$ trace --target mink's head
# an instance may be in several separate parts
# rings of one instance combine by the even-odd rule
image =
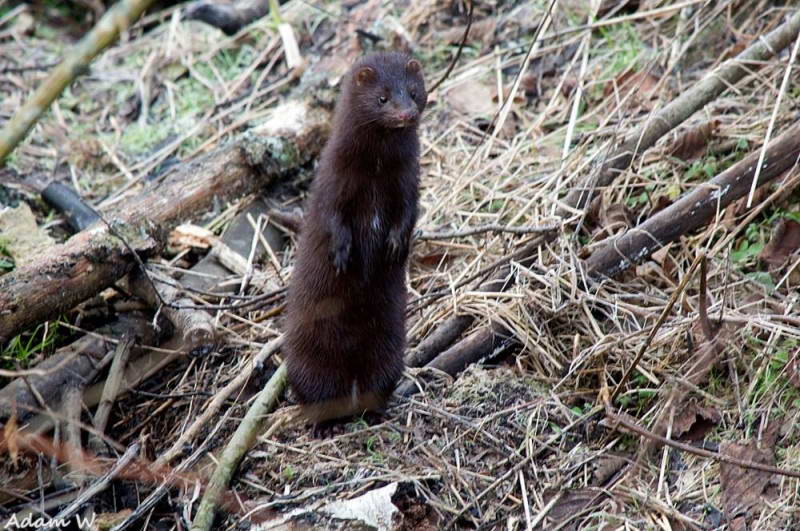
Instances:
[[[413,128],[418,125],[420,116],[426,105],[427,99],[421,64],[416,60],[405,54],[397,52],[386,52],[367,55],[358,61],[349,72],[345,88],[350,94],[350,111],[360,125],[374,125],[390,129]]]

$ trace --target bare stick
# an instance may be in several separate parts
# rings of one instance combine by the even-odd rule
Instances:
[[[558,230],[559,225],[529,226],[514,227],[497,224],[489,224],[471,228],[459,231],[425,232],[421,232],[415,237],[419,240],[427,241],[428,240],[439,240],[466,237],[487,232],[498,232],[522,235],[534,233],[546,233]]]
[[[0,134],[0,164],[9,155],[20,141],[24,139],[28,132],[50,105],[72,81],[87,70],[90,63],[95,56],[116,40],[120,33],[128,28],[154,0],[119,0],[98,22],[92,30],[79,42],[25,103],[14,115]]]
[[[284,362],[277,369],[251,406],[223,451],[216,468],[210,480],[191,527],[192,531],[206,531],[211,529],[219,497],[226,489],[235,471],[244,455],[252,446],[262,428],[265,416],[274,408],[286,383],[286,366]]]
[[[719,211],[746,194],[752,181],[759,155],[758,150],[720,174],[703,186],[699,186],[633,229],[616,238],[608,238],[586,261],[587,271],[592,275],[613,277],[648,258],[651,254],[677,238],[710,222]],[[800,161],[800,122],[790,127],[769,145],[760,180],[760,187],[782,175]]]
[[[134,341],[132,336],[125,336],[117,345],[109,372],[103,391],[102,396],[94,417],[94,426],[98,432],[103,433],[105,430],[110,412],[113,404],[119,392],[128,359],[131,352]],[[91,447],[97,452],[103,449],[104,445],[99,437],[91,436],[90,441]]]

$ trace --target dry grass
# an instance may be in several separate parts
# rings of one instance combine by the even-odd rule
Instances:
[[[417,242],[410,270],[411,299],[445,288],[450,295],[425,301],[409,318],[409,341],[415,345],[453,312],[475,314],[477,327],[499,320],[514,334],[514,352],[452,379],[425,369],[409,371],[426,384],[422,394],[393,405],[381,423],[354,422],[332,440],[313,440],[305,426],[290,427],[261,441],[242,465],[237,489],[245,506],[285,510],[323,499],[351,498],[389,482],[400,481],[406,528],[457,526],[521,529],[535,522],[545,529],[681,529],[726,527],[726,503],[742,494],[723,488],[719,463],[665,447],[653,447],[637,436],[610,429],[593,407],[607,399],[645,340],[699,252],[708,254],[709,315],[724,320],[719,356],[694,380],[688,370],[709,345],[698,328],[699,278],[690,279],[614,406],[653,432],[683,436],[702,419],[692,408],[714,410],[716,419],[699,435],[707,447],[757,439],[779,467],[800,471],[797,362],[800,345],[795,251],[791,264],[771,275],[757,257],[777,220],[800,209],[793,189],[767,204],[752,220],[738,203],[719,214],[710,226],[686,236],[621,278],[586,284],[580,262],[601,239],[620,233],[762,145],[779,95],[774,132],[797,120],[800,102],[796,71],[782,94],[787,51],[739,83],[637,159],[594,204],[586,218],[575,212],[556,241],[541,248],[533,267],[514,267],[519,280],[508,293],[479,293],[476,284],[449,290],[526,241],[524,234],[488,233],[450,240]],[[562,196],[599,165],[617,140],[725,59],[780,23],[787,10],[770,1],[687,2],[685,9],[664,10],[671,2],[642,1],[637,13],[619,12],[610,23],[587,30],[584,2],[561,1],[547,37],[536,52],[502,130],[488,138],[482,129],[500,102],[482,97],[510,89],[543,8],[540,2],[476,6],[476,21],[496,24],[494,37],[471,43],[458,66],[436,95],[423,124],[422,231],[463,230],[477,225],[536,226],[555,222]],[[124,196],[142,185],[147,175],[175,157],[182,160],[216,146],[261,120],[291,88],[276,31],[265,18],[231,38],[199,24],[179,22],[170,10],[152,16],[94,63],[92,71],[71,88],[14,154],[10,164],[24,174],[41,172],[71,181],[89,202],[124,206]],[[202,409],[207,397],[232,379],[248,355],[279,332],[280,323],[268,308],[248,313],[218,312],[229,345],[214,354],[175,365],[144,388],[178,396],[164,401],[133,394],[115,408],[117,441],[144,440],[145,455],[156,458]],[[385,9],[407,25],[432,80],[444,70],[452,48],[440,40],[445,31],[465,23],[457,4],[426,1],[404,11],[393,5]],[[798,525],[797,479],[773,476],[760,501],[742,510],[752,529],[787,529]],[[294,0],[284,8],[310,60],[336,53],[335,42],[321,43],[342,21]],[[38,34],[3,37],[0,68],[52,64],[61,50],[57,40]],[[6,72],[0,80],[0,120],[8,117],[46,72]],[[719,127],[688,162],[669,154],[677,140],[715,119]],[[245,410],[241,404],[228,408],[211,446],[220,447]],[[220,229],[233,211],[221,204],[218,212],[192,220]],[[278,256],[284,269],[291,264],[292,248]],[[157,513],[168,523],[177,519],[164,509]],[[225,528],[233,529],[239,517],[229,515]],[[756,206],[768,200],[768,194],[756,194]],[[264,382],[247,387],[245,397]]]

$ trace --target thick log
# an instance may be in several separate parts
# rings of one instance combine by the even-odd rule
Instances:
[[[591,275],[613,277],[648,258],[652,253],[683,235],[709,223],[715,215],[734,201],[746,195],[751,188],[760,152],[760,148],[726,170],[703,186],[698,187],[638,226],[618,237],[609,240],[585,261],[586,269]],[[762,186],[798,164],[800,157],[800,122],[789,128],[785,133],[769,144],[760,173],[758,185]]]
[[[130,271],[136,262],[126,246],[102,222],[98,222],[59,245],[39,260],[0,277],[0,345],[29,326],[56,316],[112,284]],[[249,191],[255,184],[254,173],[247,162],[243,150],[237,147],[210,154],[174,173],[163,181],[149,187],[128,202],[129,206],[119,218],[103,213],[114,229],[143,260],[160,250],[164,239],[159,227],[168,227],[190,214],[205,210],[216,197],[229,197]]]
[[[277,176],[308,161],[319,152],[329,129],[330,110],[301,102],[291,102],[275,110],[274,117],[251,134],[180,167],[177,171],[150,185],[136,196],[128,200],[124,211],[116,216],[107,211],[102,214],[113,225],[115,233],[123,237],[132,248],[144,258],[158,250],[167,230],[209,208],[215,201],[240,196],[268,183]],[[111,285],[131,270],[137,263],[125,245],[101,221],[54,248],[52,252],[33,263],[0,277],[0,346],[29,326],[56,316]]]

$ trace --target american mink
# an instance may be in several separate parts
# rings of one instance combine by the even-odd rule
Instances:
[[[420,62],[400,52],[368,54],[357,61],[343,78],[339,100],[334,113],[331,136],[323,149],[304,217],[295,265],[288,293],[284,345],[289,381],[315,430],[329,421],[382,408],[392,393],[404,368],[406,288],[405,274],[411,234],[418,214],[419,146],[417,127],[427,99]]]

